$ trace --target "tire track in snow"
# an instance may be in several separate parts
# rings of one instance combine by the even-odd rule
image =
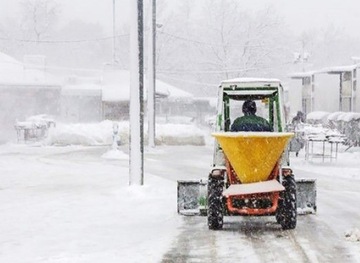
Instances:
[[[275,222],[264,225],[260,220],[258,224],[247,224],[244,228],[245,233],[254,244],[254,249],[261,258],[263,262],[310,262],[314,263],[321,262],[356,262],[342,241],[337,239],[335,233],[326,225],[310,216],[298,216],[298,225],[296,229],[283,231]]]
[[[184,221],[181,233],[179,235],[176,239],[171,248],[163,257],[162,263],[223,263],[244,262],[261,263],[251,246],[251,242],[249,242],[245,235],[232,230],[224,225],[225,229],[221,231],[216,231],[208,230],[206,217],[195,216],[191,217],[183,217]]]
[[[309,216],[302,216],[295,233],[294,238],[299,245],[301,245],[311,260],[310,262],[356,262],[355,258],[351,254],[343,239],[339,238],[330,226],[326,224],[323,220],[315,215]]]
[[[172,245],[171,249],[164,255],[162,263],[180,263],[195,262],[206,263],[219,262],[224,263],[237,261],[240,262],[250,262],[254,263],[259,262],[280,263],[295,262],[309,262],[313,263],[322,262],[357,262],[345,244],[343,240],[339,240],[332,229],[314,216],[299,216],[298,221],[298,227],[294,230],[282,230],[280,226],[270,217],[225,217],[225,221],[223,230],[217,231],[209,231],[206,224],[206,217],[195,216],[191,217],[184,217],[184,223],[182,227],[181,232]]]
[[[243,232],[251,242],[254,250],[262,262],[275,262],[279,263],[296,262],[310,262],[308,257],[301,247],[294,243],[292,239],[293,230],[283,231],[280,225],[276,223],[273,217],[250,217],[241,218],[242,223],[237,227],[240,227],[239,232]]]
[[[201,255],[201,257],[191,254],[196,250],[201,250],[204,244],[208,243],[209,241],[210,247],[213,242],[213,236],[211,235],[205,237],[204,234],[205,231],[194,231],[195,229],[199,229],[201,222],[198,217],[184,217],[184,223],[181,232],[177,238],[169,251],[163,257],[162,263],[175,263],[198,262],[216,262],[211,260],[213,256],[212,254],[215,250],[210,249],[209,251],[211,256],[209,259],[209,255]],[[197,234],[194,237],[194,232]]]

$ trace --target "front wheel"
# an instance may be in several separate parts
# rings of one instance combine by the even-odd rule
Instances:
[[[283,185],[286,189],[280,193],[279,205],[276,217],[277,222],[281,225],[284,230],[290,229],[294,229],[296,227],[297,219],[296,193],[296,183],[294,175],[289,175],[283,178]]]
[[[213,230],[217,230],[222,229],[223,225],[223,220],[224,212],[222,199],[222,195],[223,187],[224,183],[222,179],[216,179],[210,178],[208,182],[208,225],[209,229]]]

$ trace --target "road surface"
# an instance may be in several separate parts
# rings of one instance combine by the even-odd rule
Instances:
[[[356,226],[360,220],[357,202],[360,197],[360,180],[329,177],[329,175],[316,173],[302,169],[304,165],[303,159],[292,156],[295,174],[297,178],[317,178],[318,196],[318,211],[316,215],[299,215],[296,229],[283,231],[276,222],[274,217],[225,217],[224,230],[216,231],[209,231],[206,224],[206,217],[196,216],[182,216],[183,222],[181,229],[181,233],[173,243],[172,248],[164,256],[162,263],[181,262],[234,262],[234,259],[238,262],[360,262],[359,244],[353,244],[345,239],[344,229],[351,226]],[[167,147],[167,154],[156,155],[148,154],[146,160],[147,167],[151,173],[160,175],[174,180],[179,179],[197,179],[206,178],[210,167],[212,147],[182,147]],[[162,165],[155,164],[167,162],[166,171]]]
[[[305,163],[301,155],[292,161],[296,178],[316,178],[318,187],[317,214],[313,215],[299,216],[296,230],[283,231],[273,217],[225,217],[224,230],[216,231],[210,231],[207,227],[206,217],[196,216],[179,216],[179,224],[173,226],[179,234],[172,240],[168,250],[162,257],[162,263],[212,262],[216,263],[237,262],[360,262],[360,247],[359,242],[351,242],[345,239],[345,230],[359,226],[360,218],[358,202],[360,195],[359,164],[349,164],[345,171],[348,175],[344,176],[342,168],[335,163],[329,165],[320,163],[310,167]],[[171,181],[206,178],[209,171],[212,155],[212,146],[163,146],[145,152],[145,159],[144,166],[146,173],[150,173]],[[100,169],[102,162],[100,155],[107,151],[109,147],[97,147],[81,148],[70,151],[65,150],[55,153],[45,148],[27,148],[23,147],[10,152],[0,153],[3,160],[1,164],[5,167],[7,160],[24,160],[24,163],[31,163],[32,174],[38,173],[36,177],[29,178],[19,182],[29,189],[32,187],[38,191],[42,185],[33,179],[47,181],[47,176],[43,169],[63,169],[63,176],[68,177],[73,176],[66,171],[66,167],[70,162],[79,165],[71,167],[78,169],[79,175],[83,166],[91,163]],[[90,186],[82,185],[83,181],[75,181],[68,179],[73,185],[61,185],[49,191],[64,191],[71,193]],[[14,187],[15,181],[11,178],[3,178],[2,184],[3,191]],[[128,160],[120,160],[106,165],[128,166]],[[13,205],[8,207],[6,203],[2,205],[3,211],[14,210]],[[42,196],[38,196],[34,193],[32,200],[44,200]],[[6,171],[16,171],[17,167],[7,167]],[[37,203],[29,203],[27,207],[36,207]],[[329,166],[333,174],[327,174]],[[16,185],[21,190],[22,185]],[[126,146],[122,150],[127,151]],[[108,187],[105,181],[104,186]]]

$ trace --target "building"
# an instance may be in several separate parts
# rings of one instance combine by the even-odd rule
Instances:
[[[355,65],[332,67],[330,67],[323,70],[328,74],[334,75],[338,75],[338,86],[337,90],[338,94],[338,111],[351,112],[360,112],[360,91],[357,87],[358,83],[357,80],[358,76],[357,72],[360,65],[356,64]]]
[[[326,111],[330,112],[341,111],[347,112],[356,111],[360,111],[360,92],[357,88],[357,77],[358,65],[349,65],[351,66],[330,67],[315,71],[302,72],[290,74],[290,79],[297,81],[292,83],[289,96],[292,96],[292,106],[297,109],[307,114],[307,113],[315,111]],[[298,80],[302,81],[299,84]]]
[[[103,119],[120,120],[129,119],[130,88],[130,72],[126,70],[108,70],[103,72],[102,80],[100,84],[102,88],[103,99]],[[155,93],[156,103],[156,112],[157,116],[166,116],[179,114],[182,115],[186,114],[189,109],[190,111],[194,102],[193,95],[171,85],[159,80],[156,80],[156,89]],[[146,89],[146,75],[144,78],[144,109],[146,112],[146,102],[147,98]]]
[[[55,77],[43,70],[38,69],[38,65],[34,65],[24,64],[5,54],[0,53],[0,103],[1,107],[0,116],[0,124],[2,128],[0,132],[0,140],[7,140],[15,136],[14,128],[15,122],[24,120],[28,117],[34,115],[44,114],[56,116],[60,114],[60,107],[61,87],[60,83]]]

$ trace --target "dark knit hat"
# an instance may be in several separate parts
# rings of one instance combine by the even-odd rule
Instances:
[[[251,114],[255,114],[257,109],[256,107],[256,103],[252,100],[246,100],[243,104],[242,110],[244,114],[250,113]]]

